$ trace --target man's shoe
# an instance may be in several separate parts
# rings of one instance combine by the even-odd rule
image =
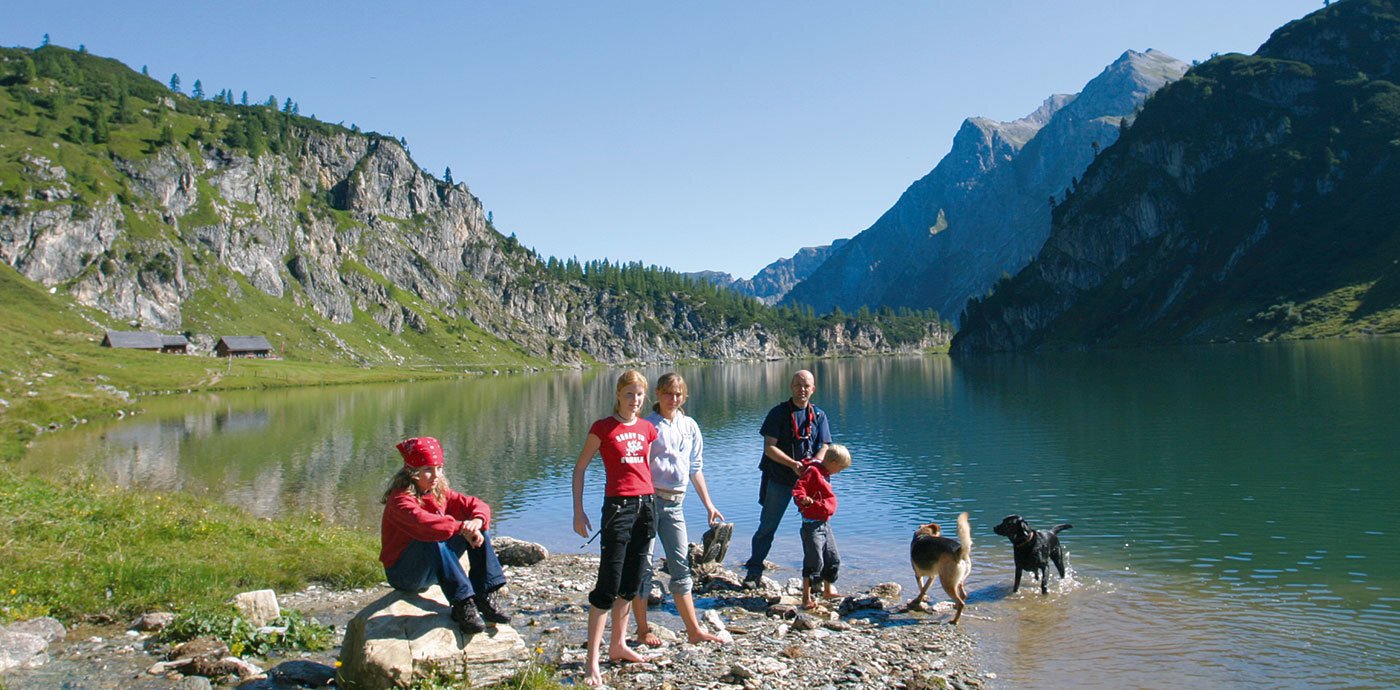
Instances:
[[[762,575],[749,574],[743,579],[742,583],[744,587],[749,588],[762,589]]]
[[[726,555],[729,542],[733,532],[733,523],[719,522],[711,526],[702,536],[703,551],[699,563],[721,563]]]
[[[482,632],[486,629],[486,625],[471,597],[452,604],[451,617],[463,632],[470,635]]]
[[[499,590],[493,590],[484,594],[475,596],[477,606],[483,618],[490,623],[499,624],[508,624],[512,615],[508,604]]]

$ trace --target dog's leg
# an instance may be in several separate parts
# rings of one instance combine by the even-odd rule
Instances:
[[[1023,572],[1021,568],[1017,567],[1015,570],[1015,574],[1012,592],[1014,595],[1019,589],[1021,583]]]
[[[1065,578],[1065,555],[1063,547],[1057,544],[1055,548],[1051,552],[1051,557],[1054,564],[1061,579]]]
[[[930,576],[925,579],[916,572],[916,583],[919,584],[919,591],[915,598],[910,601],[906,608],[908,610],[913,610],[922,603],[926,596],[926,592],[933,580],[933,576]]]
[[[1049,570],[1048,566],[1038,570],[1038,574],[1040,581],[1040,586],[1042,595],[1048,594],[1048,574]]]
[[[961,582],[954,583],[950,581],[950,578],[940,575],[940,582],[945,592],[955,602],[955,614],[953,618],[950,622],[954,625],[958,624],[966,602],[966,594]]]

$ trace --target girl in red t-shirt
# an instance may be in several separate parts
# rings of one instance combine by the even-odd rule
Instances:
[[[605,470],[605,494],[602,509],[600,564],[595,588],[589,593],[588,646],[584,681],[587,685],[596,686],[602,683],[599,658],[605,619],[611,611],[612,625],[608,651],[610,659],[616,661],[641,662],[646,660],[626,645],[625,637],[630,600],[637,596],[647,548],[655,534],[652,480],[650,470],[650,448],[658,433],[653,425],[638,416],[646,399],[647,379],[639,372],[629,369],[618,378],[613,414],[597,421],[591,427],[573,472],[574,531],[586,538],[593,528],[583,509],[583,486],[586,469],[595,455],[602,454]]]

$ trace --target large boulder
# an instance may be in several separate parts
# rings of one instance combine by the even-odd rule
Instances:
[[[490,684],[507,676],[513,669],[511,662],[526,656],[526,645],[517,631],[507,625],[489,626],[485,632],[467,637],[450,617],[450,607],[440,588],[435,585],[419,594],[394,591],[370,604],[350,621],[341,648],[341,666],[337,674],[337,687],[359,690],[378,690],[407,687],[435,673],[464,674],[473,687]]]

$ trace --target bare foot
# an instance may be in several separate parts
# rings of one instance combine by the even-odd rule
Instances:
[[[817,607],[817,603],[813,599],[809,598],[804,598],[802,604],[802,608],[810,610],[810,609],[814,609]]]
[[[643,663],[648,660],[624,644],[609,645],[609,660],[616,662]]]
[[[840,597],[841,595],[837,592],[835,587],[828,584],[824,589],[822,595],[824,598],[831,599]]]
[[[726,643],[725,639],[701,629],[687,635],[688,641],[693,644],[697,644],[703,642],[707,642]]]
[[[658,635],[649,628],[637,631],[637,638],[638,644],[653,647],[657,647],[661,646],[662,642]]]
[[[584,684],[591,687],[596,687],[603,684],[597,658],[589,658],[585,664],[585,669]]]

